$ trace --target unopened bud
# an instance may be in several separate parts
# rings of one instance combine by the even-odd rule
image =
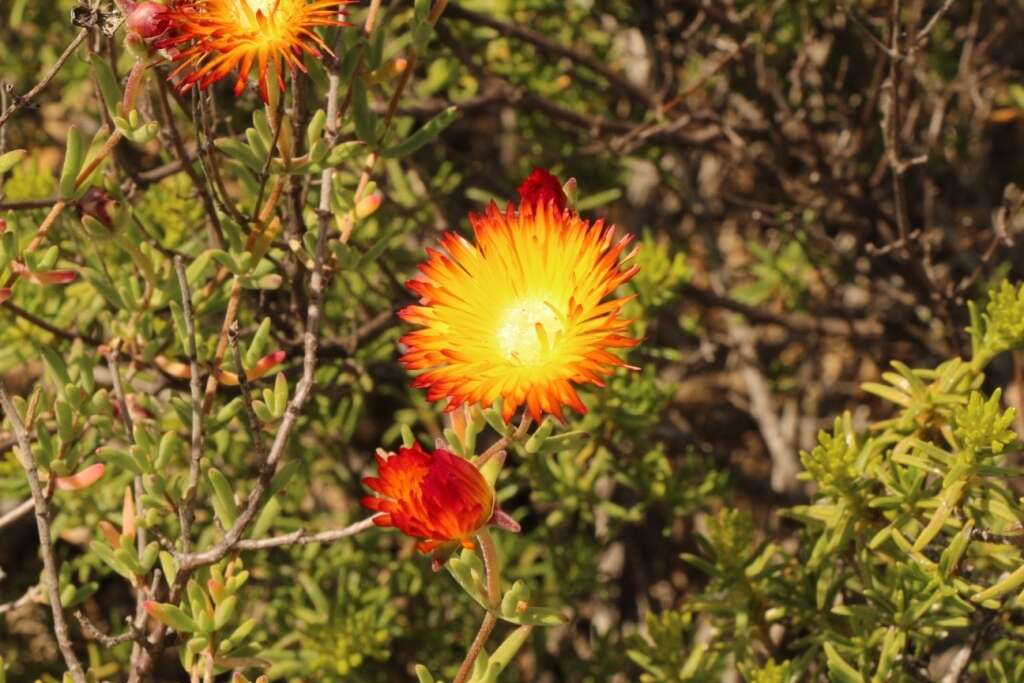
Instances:
[[[528,205],[545,207],[549,204],[554,204],[559,211],[565,210],[567,198],[562,186],[558,179],[545,169],[536,167],[518,189],[522,205]]]
[[[151,39],[159,36],[167,30],[169,23],[167,7],[159,3],[150,1],[144,1],[136,3],[130,3],[126,12],[125,21],[129,34],[145,40]]]

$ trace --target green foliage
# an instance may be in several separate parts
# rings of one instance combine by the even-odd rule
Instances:
[[[806,290],[812,279],[813,268],[800,241],[789,241],[774,254],[756,243],[750,246],[753,257],[757,260],[750,266],[750,274],[754,281],[737,289],[736,294],[737,299],[755,305],[777,298],[785,302],[788,308],[799,307],[806,294]]]
[[[911,680],[943,640],[990,622],[992,610],[1011,605],[1000,600],[1024,587],[1023,559],[1014,538],[1020,531],[1019,504],[1006,482],[1017,472],[1003,461],[1008,448],[1019,440],[1013,429],[1015,410],[1003,407],[999,389],[988,396],[981,390],[983,363],[952,360],[934,369],[911,369],[896,362],[897,373],[885,373],[889,384],[865,387],[895,405],[896,416],[873,424],[868,432],[856,427],[849,413],[836,420],[832,430],[819,433],[819,445],[801,455],[806,477],[818,486],[813,504],[794,507],[789,514],[804,527],[803,541],[797,549],[755,542],[750,516],[727,508],[709,520],[707,537],[698,537],[701,555],[683,555],[710,577],[703,593],[684,607],[647,620],[651,638],[658,639],[671,624],[678,643],[690,641],[683,628],[703,615],[714,615],[717,635],[701,647],[729,655],[750,680],[803,680],[825,673],[835,681]],[[789,642],[802,644],[799,657],[779,666],[759,654],[773,652],[770,625],[784,629]],[[1005,342],[1015,310],[1007,302],[990,305],[989,334]],[[650,672],[683,671],[681,658],[657,657],[657,648],[631,655]],[[1007,677],[1003,661],[987,661],[978,666],[992,676]],[[697,670],[710,677],[720,664],[710,661]],[[680,673],[658,680],[692,680]]]
[[[972,323],[971,332],[977,352],[992,355],[1018,347],[1024,343],[1024,287],[1014,287],[1009,281],[1003,281],[997,289],[991,292],[983,313],[978,315],[976,306],[972,306],[971,311]]]
[[[452,682],[485,614],[497,624],[468,674],[469,683],[530,680],[680,682],[910,681],[927,679],[953,648],[974,648],[964,679],[1024,681],[1024,570],[1017,428],[1020,382],[1007,370],[1024,344],[1024,291],[1011,250],[1022,214],[1005,183],[1020,176],[1012,155],[983,152],[1023,116],[1021,87],[1001,82],[1018,69],[984,60],[1010,53],[1004,1],[977,14],[956,2],[901,60],[906,140],[894,151],[883,137],[889,57],[860,32],[883,26],[879,2],[848,8],[820,1],[663,4],[665,11],[608,1],[451,2],[436,31],[427,0],[383,5],[373,33],[362,32],[368,6],[349,6],[350,28],[317,29],[335,56],[307,56],[266,106],[252,87],[234,97],[227,82],[179,94],[165,83],[173,68],[152,53],[132,94],[139,47],[95,28],[30,104],[14,113],[0,141],[0,370],[32,445],[22,454],[9,420],[0,423],[0,516],[31,496],[23,460],[30,455],[49,501],[59,593],[76,650],[93,680],[127,680],[133,652],[129,622],[164,637],[160,676],[250,681]],[[632,366],[580,391],[588,412],[518,430],[494,407],[444,415],[396,361],[409,328],[394,313],[415,300],[403,286],[443,230],[469,235],[465,215],[515,198],[515,187],[534,166],[547,166],[565,181],[574,207],[636,236],[638,274],[616,293],[641,345],[622,355]],[[372,527],[325,540],[310,537],[358,523],[375,450],[441,442],[464,459],[486,452],[501,441],[483,472],[519,533],[494,530],[500,569],[495,593],[481,547],[425,557],[399,532]],[[35,522],[30,513],[0,527],[0,680],[67,680],[40,582]],[[30,91],[80,30],[66,19],[78,3],[12,1],[0,10],[0,65],[15,94]],[[894,155],[909,164],[896,184],[928,179],[924,211],[911,206],[906,239],[890,177]],[[768,441],[773,428],[803,465],[797,479],[773,490],[766,474],[780,456]],[[729,321],[741,314],[757,331],[753,356],[733,346]],[[322,249],[324,302],[308,317],[316,259]],[[948,90],[963,80],[987,95],[948,106]],[[72,615],[78,610],[119,644],[102,646]],[[318,323],[316,369],[304,376],[310,321]],[[283,425],[294,426],[277,463],[265,464]],[[771,400],[760,404],[747,371],[753,367]]]
[[[696,642],[694,616],[692,612],[667,611],[660,614],[651,613],[646,617],[646,637],[637,640],[633,649],[628,651],[628,656],[644,670],[640,680],[646,682],[665,681],[674,683],[712,681],[718,680],[723,670],[723,658],[703,643]]]

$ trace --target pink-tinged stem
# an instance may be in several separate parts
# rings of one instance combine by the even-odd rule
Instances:
[[[484,562],[486,576],[487,596],[489,607],[479,630],[455,678],[452,683],[465,683],[471,673],[476,660],[497,623],[495,612],[500,603],[501,589],[500,564],[496,546],[493,539],[488,530],[485,528],[479,532],[477,538]]]
[[[127,116],[134,106],[140,83],[148,64],[142,60],[137,60],[130,71],[126,82],[122,100],[120,107],[122,116]]]

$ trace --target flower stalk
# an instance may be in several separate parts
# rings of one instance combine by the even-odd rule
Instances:
[[[478,534],[477,538],[484,563],[486,577],[487,596],[490,607],[486,613],[477,634],[468,651],[466,656],[452,683],[464,683],[472,671],[475,662],[497,623],[497,617],[495,611],[500,604],[501,594],[500,562],[495,542],[486,527]]]

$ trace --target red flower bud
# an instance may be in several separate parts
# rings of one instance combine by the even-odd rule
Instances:
[[[522,205],[546,205],[553,201],[560,211],[565,209],[567,201],[566,196],[558,179],[545,169],[536,167],[532,172],[523,182],[518,189]]]
[[[148,1],[129,4],[126,12],[125,21],[129,33],[143,39],[150,39],[161,35],[167,30],[169,22],[167,7],[159,3]]]
[[[400,448],[398,454],[377,453],[379,476],[363,478],[363,483],[382,497],[363,497],[362,505],[381,513],[373,519],[377,526],[395,527],[407,535],[418,539],[417,548],[423,553],[435,553],[435,569],[440,567],[441,555],[446,555],[459,544],[468,548],[473,547],[472,536],[493,519],[496,505],[495,490],[471,462],[441,448],[427,454],[417,443],[410,448]]]

